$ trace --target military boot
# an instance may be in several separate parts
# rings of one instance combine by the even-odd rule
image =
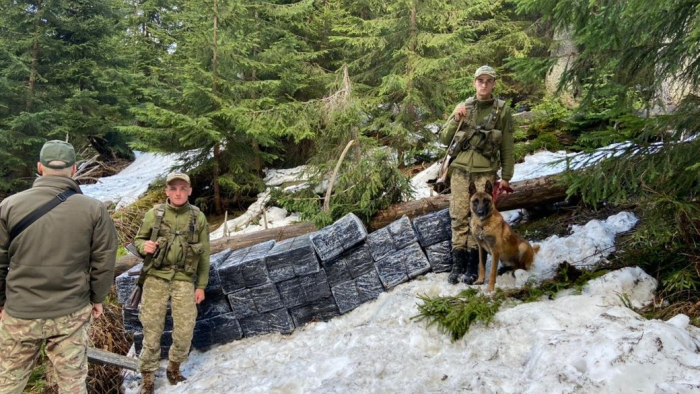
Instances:
[[[142,378],[142,382],[140,394],[154,394],[155,372],[149,372],[141,371]]]
[[[453,262],[452,269],[448,277],[448,282],[451,284],[457,284],[460,280],[460,278],[464,273],[466,269],[466,261],[468,252],[464,249],[452,249],[452,258]]]
[[[467,253],[466,262],[465,260],[466,271],[465,275],[461,278],[464,284],[471,285],[475,282],[478,277],[479,253],[477,248],[473,248],[475,249],[470,249]]]
[[[178,383],[186,380],[186,378],[181,374],[180,369],[180,362],[169,361],[169,364],[166,371],[166,375],[169,382],[174,385]]]

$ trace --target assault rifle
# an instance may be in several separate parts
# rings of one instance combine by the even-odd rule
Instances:
[[[146,274],[152,265],[151,262],[153,255],[152,253],[148,253],[144,259],[143,266],[137,282],[128,299],[124,305],[125,309],[137,310],[141,299],[143,285],[145,281]],[[160,227],[164,214],[163,206],[161,204],[161,209],[156,209],[156,220],[151,232],[150,240],[155,242],[157,238]],[[129,251],[139,257],[142,257],[138,250],[134,245],[130,244],[127,248]]]
[[[448,189],[447,182],[448,173],[450,165],[457,155],[458,151],[454,145],[458,143],[457,139],[458,133],[466,116],[463,116],[458,125],[456,129],[453,137],[450,143],[447,148],[445,157],[442,159],[440,168],[437,179],[436,179],[433,187],[438,193],[442,193]],[[454,152],[451,156],[450,152]]]

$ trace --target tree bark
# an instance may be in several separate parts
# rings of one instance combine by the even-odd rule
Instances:
[[[564,200],[566,196],[566,188],[557,184],[557,175],[510,183],[515,192],[508,195],[499,197],[496,206],[499,211],[504,211],[522,208],[531,208],[536,206]],[[379,212],[373,219],[369,226],[372,231],[383,227],[405,215],[411,218],[444,209],[449,207],[449,195],[438,195],[436,196],[394,205],[389,208]]]
[[[505,196],[501,196],[496,203],[499,211],[533,207],[560,201],[566,199],[566,188],[557,184],[557,175],[510,183],[515,192]],[[211,255],[228,248],[237,249],[247,247],[270,240],[278,241],[310,233],[318,229],[312,222],[303,222],[297,224],[244,234],[235,235],[214,240],[211,243]],[[399,204],[379,212],[368,226],[369,232],[382,228],[405,215],[411,218],[444,209],[449,207],[449,195],[439,195]],[[118,260],[115,274],[118,275],[137,264],[141,260],[130,254]]]

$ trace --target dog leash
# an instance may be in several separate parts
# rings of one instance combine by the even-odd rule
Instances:
[[[506,194],[506,195],[514,192],[514,191],[510,186],[504,187],[501,186],[501,182],[500,180],[495,182],[493,192],[493,200],[495,205],[498,201],[498,197],[502,194]]]

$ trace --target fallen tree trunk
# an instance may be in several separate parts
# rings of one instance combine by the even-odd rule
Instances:
[[[500,211],[532,207],[565,200],[566,194],[566,188],[557,184],[557,177],[554,175],[511,183],[514,192],[506,196],[501,196],[498,201],[497,206]],[[251,233],[241,234],[225,237],[211,241],[211,255],[228,248],[239,249],[270,240],[279,241],[316,231],[316,227],[313,223],[304,222],[296,224]],[[397,204],[385,210],[379,212],[368,226],[368,231],[373,231],[389,224],[405,215],[412,218],[432,212],[438,211],[449,207],[449,195],[438,195],[433,197]],[[129,269],[138,263],[140,259],[130,254],[119,259],[114,275],[118,275]]]
[[[500,212],[514,209],[527,208],[564,200],[566,196],[566,188],[557,184],[557,176],[553,175],[511,183],[510,186],[514,189],[513,193],[498,198],[497,207]],[[389,224],[405,215],[411,218],[444,209],[449,207],[449,195],[438,195],[436,196],[394,205],[386,210],[381,211],[376,215],[369,226],[372,231],[383,227]]]

